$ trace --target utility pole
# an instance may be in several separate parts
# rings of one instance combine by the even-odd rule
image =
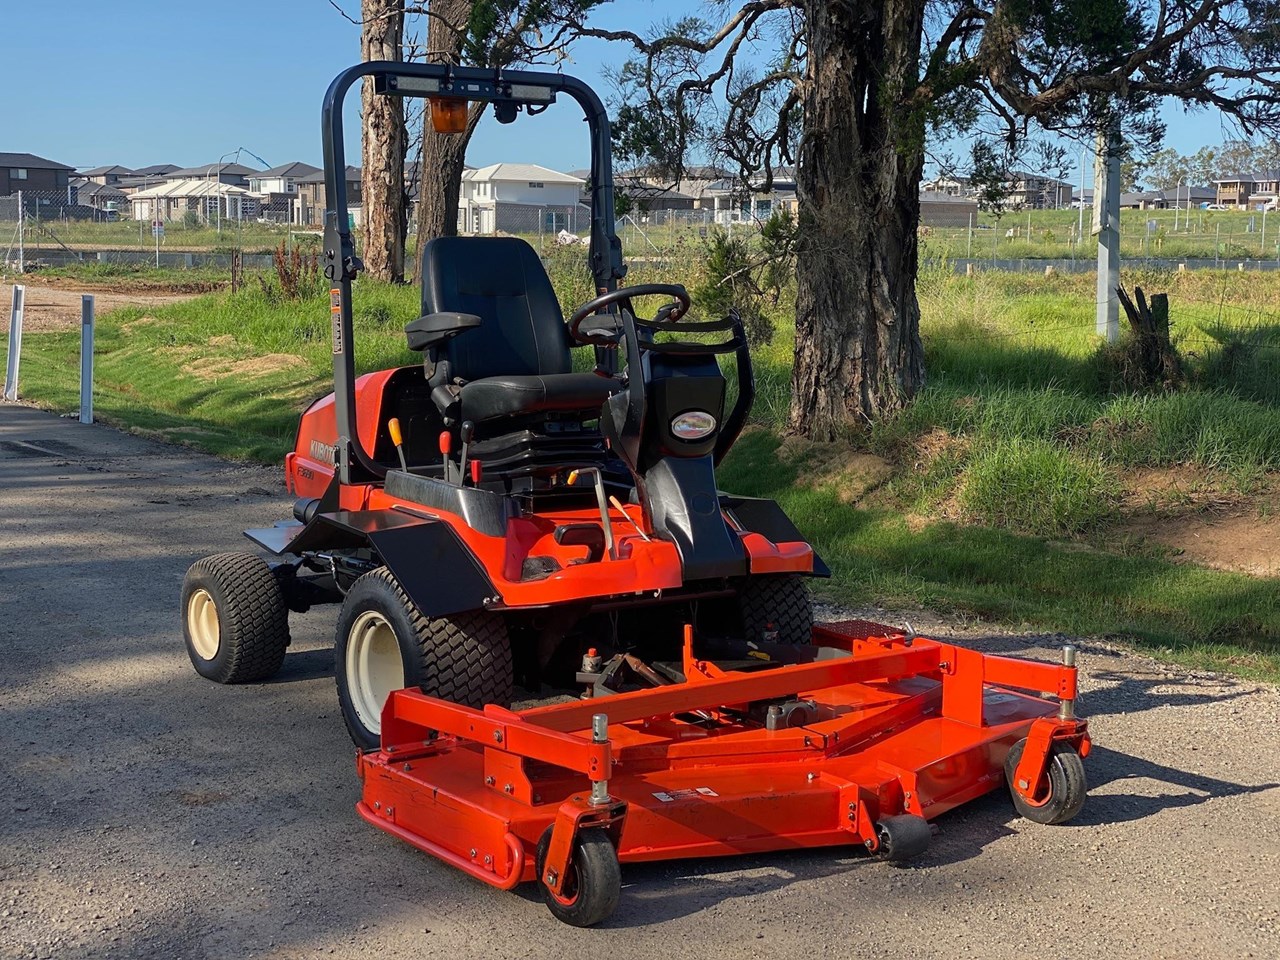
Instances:
[[[1093,231],[1098,237],[1096,332],[1110,342],[1116,342],[1119,332],[1119,304],[1117,292],[1120,276],[1120,154],[1121,142],[1117,121],[1112,121],[1112,127],[1098,132],[1095,173],[1094,208],[1095,219]]]

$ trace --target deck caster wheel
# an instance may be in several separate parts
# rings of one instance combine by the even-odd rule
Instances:
[[[879,843],[875,854],[881,859],[896,862],[906,861],[919,856],[926,850],[931,840],[932,832],[928,821],[921,817],[908,814],[903,814],[884,818],[875,824]]]
[[[621,872],[617,854],[607,834],[598,828],[587,828],[578,832],[568,873],[564,880],[561,894],[554,893],[544,882],[546,855],[550,845],[553,827],[548,827],[538,842],[536,853],[537,882],[549,911],[560,921],[579,927],[590,927],[610,917],[619,903],[621,891]]]
[[[392,691],[415,685],[431,696],[477,708],[493,703],[506,707],[510,702],[513,680],[511,650],[505,622],[499,615],[485,611],[464,612],[449,617],[425,618],[385,566],[361,576],[346,594],[338,619],[335,646],[335,679],[343,718],[352,739],[361,749],[376,749],[380,746],[381,711]]]
[[[1025,738],[1016,742],[1007,755],[1004,769],[1014,806],[1020,815],[1039,824],[1062,824],[1074,818],[1082,809],[1087,793],[1087,782],[1082,757],[1067,743],[1055,742],[1051,745],[1045,771],[1031,798],[1022,795],[1014,787],[1014,774],[1028,742]]]
[[[185,645],[193,666],[201,676],[222,684],[251,682],[273,676],[282,666],[289,641],[288,609],[281,587],[266,561],[254,554],[226,553],[200,558],[186,571],[181,594]]]

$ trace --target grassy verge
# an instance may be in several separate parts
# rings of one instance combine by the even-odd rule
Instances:
[[[1214,489],[1251,493],[1270,488],[1280,463],[1279,359],[1269,323],[1280,316],[1280,277],[1220,273],[1139,277],[1146,289],[1171,292],[1175,336],[1188,362],[1189,386],[1177,393],[1141,395],[1111,392],[1092,330],[1092,277],[983,274],[965,279],[940,269],[921,276],[920,291],[930,384],[910,408],[841,446],[841,453],[875,460],[874,478],[853,492],[837,471],[814,470],[815,451],[780,450],[776,437],[788,404],[792,333],[785,301],[776,309],[774,343],[757,350],[757,430],[743,439],[721,474],[726,489],[779,499],[835,570],[830,595],[845,602],[877,601],[957,611],[1037,627],[1128,638],[1189,664],[1280,680],[1280,582],[1173,563],[1107,535],[1139,468],[1195,468]],[[281,301],[254,282],[238,295],[218,294],[153,309],[118,311],[102,318],[98,339],[96,412],[121,426],[229,456],[276,463],[291,446],[299,410],[331,387],[328,306],[322,295],[299,302]],[[357,368],[363,371],[418,360],[403,347],[402,324],[417,313],[417,291],[362,282],[357,297]],[[24,341],[23,396],[68,411],[77,405],[78,346],[75,335],[38,334]],[[590,275],[568,256],[552,262],[553,283],[567,307],[590,297]],[[675,279],[697,286],[696,260]],[[637,267],[628,280],[660,279]]]

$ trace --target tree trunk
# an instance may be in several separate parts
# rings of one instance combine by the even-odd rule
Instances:
[[[362,90],[362,202],[364,233],[362,257],[367,275],[390,282],[402,282],[404,278],[405,202],[404,168],[405,126],[402,99],[395,97],[374,95],[372,78],[365,78]],[[362,0],[362,60],[398,60],[402,58],[403,0]]]
[[[418,250],[429,240],[436,237],[456,235],[461,184],[466,150],[481,112],[473,106],[466,131],[460,134],[437,134],[432,128],[429,112],[424,116],[418,190],[418,206],[416,222]],[[466,26],[474,5],[473,0],[432,0],[425,60],[430,63],[460,64]],[[421,282],[421,255],[415,261],[413,272],[415,282]]]
[[[806,3],[808,58],[804,98],[805,132],[798,161],[797,188],[801,214],[797,272],[796,342],[789,429],[816,440],[833,440],[900,408],[923,386],[924,374],[915,283],[918,265],[918,190],[923,168],[924,116],[904,106],[917,84],[924,0]]]

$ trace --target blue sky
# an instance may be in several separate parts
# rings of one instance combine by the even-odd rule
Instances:
[[[166,0],[66,0],[37,3],[9,0],[0,16],[5,74],[23,81],[9,87],[0,111],[0,151],[29,152],[82,168],[111,164],[139,167],[154,163],[203,164],[242,147],[272,165],[296,160],[320,163],[319,111],[322,94],[333,75],[359,58],[359,31],[322,0],[226,0],[208,5]],[[537,121],[523,118],[509,128],[485,119],[470,146],[467,160],[475,165],[518,160],[564,170],[587,166],[587,139],[575,105],[560,103]],[[643,29],[653,21],[706,8],[688,0],[619,0],[602,7],[595,21],[603,26]],[[1218,116],[1170,111],[1170,144],[1185,152],[1225,139]],[[608,92],[603,73],[626,54],[621,48],[598,40],[579,43],[565,68]],[[338,0],[351,13],[358,11],[359,0]],[[355,142],[349,146],[348,161],[358,163]],[[247,153],[241,160],[257,165]]]

